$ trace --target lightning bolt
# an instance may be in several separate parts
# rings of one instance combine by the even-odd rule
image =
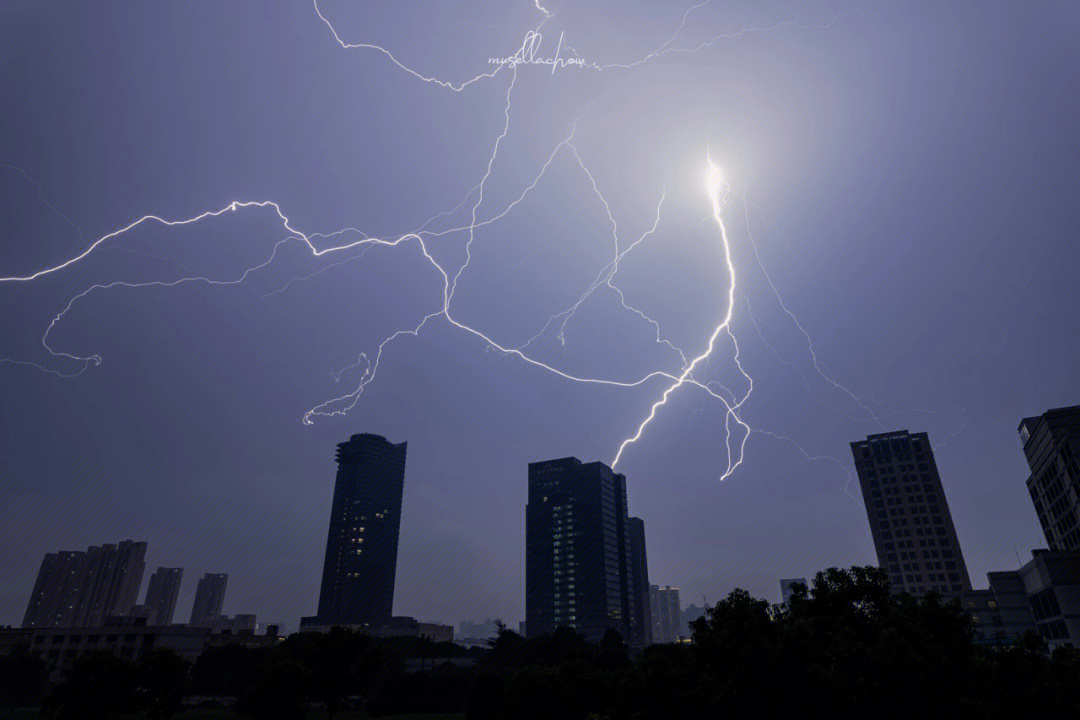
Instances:
[[[493,77],[499,72],[502,66],[498,66],[490,72],[479,74],[470,79],[457,84],[430,76],[425,75],[404,64],[398,60],[390,50],[376,44],[361,42],[350,43],[343,40],[334,26],[323,14],[318,5],[318,0],[313,0],[314,9],[319,18],[329,29],[334,39],[341,48],[346,50],[357,49],[365,49],[374,51],[384,56],[394,65],[408,74],[426,83],[432,84],[456,92],[460,92],[471,85]],[[546,13],[545,21],[549,17]]]
[[[724,182],[720,169],[707,153],[706,191],[712,206],[712,216],[717,226],[725,265],[729,280],[726,309],[722,320],[711,333],[705,350],[691,361],[677,378],[664,391],[659,400],[653,403],[648,414],[638,427],[636,432],[621,443],[612,462],[612,468],[617,466],[626,447],[638,441],[646,428],[655,417],[657,411],[677,389],[689,382],[693,383],[693,372],[696,367],[711,356],[721,333],[727,334],[734,344],[736,363],[741,374],[751,383],[750,389],[738,402],[732,402],[714,393],[724,404],[727,409],[725,416],[726,445],[728,452],[727,467],[721,477],[721,482],[729,477],[741,464],[744,458],[746,439],[749,435],[750,428],[739,416],[738,411],[749,396],[752,389],[752,380],[738,361],[738,343],[730,328],[734,310],[736,287],[736,273],[726,229],[722,216],[722,189],[729,186]],[[736,455],[731,451],[731,420],[745,430]]]
[[[494,142],[482,177],[453,209],[437,213],[416,228],[388,237],[374,237],[353,226],[324,233],[305,233],[293,227],[280,205],[270,200],[233,201],[217,209],[176,220],[149,214],[96,239],[68,260],[25,275],[0,277],[0,284],[29,283],[71,268],[106,244],[115,244],[144,225],[181,227],[244,211],[269,211],[275,215],[285,233],[266,258],[230,279],[195,273],[176,263],[184,273],[171,279],[139,282],[116,280],[96,283],[72,296],[46,327],[40,342],[52,357],[83,364],[77,375],[102,361],[99,355],[81,356],[55,348],[49,340],[53,331],[75,305],[95,293],[136,288],[170,288],[192,283],[220,286],[246,286],[253,275],[273,264],[285,243],[301,242],[313,257],[356,253],[289,280],[261,298],[286,292],[293,286],[360,259],[373,249],[413,248],[425,259],[441,288],[442,302],[426,310],[416,322],[383,338],[371,354],[359,352],[356,361],[332,374],[335,382],[359,369],[359,378],[349,391],[314,406],[303,415],[303,422],[310,425],[318,417],[344,415],[355,406],[367,386],[375,380],[385,352],[399,339],[418,336],[430,323],[443,322],[480,341],[489,349],[570,382],[624,389],[642,387],[655,380],[664,382],[664,388],[634,432],[619,443],[611,466],[617,466],[629,446],[639,441],[660,410],[680,387],[689,386],[724,405],[724,426],[727,461],[720,480],[728,479],[743,463],[749,437],[759,435],[791,443],[810,461],[836,458],[810,454],[790,438],[760,428],[752,429],[741,413],[753,391],[754,381],[741,362],[739,344],[732,328],[737,293],[741,295],[723,210],[734,192],[707,151],[706,191],[728,282],[724,312],[699,354],[689,359],[686,351],[669,340],[656,320],[630,303],[615,281],[621,260],[658,231],[668,188],[661,192],[652,226],[624,247],[613,211],[574,141],[579,115],[565,138],[556,144],[532,181],[507,206],[489,212],[484,196],[503,143],[512,129],[512,100],[518,80],[518,66],[512,65],[500,76],[505,65],[458,82],[427,75],[403,63],[388,49],[372,43],[346,41],[314,0],[314,12],[342,49],[376,52],[405,74],[442,90],[460,93],[477,83],[508,78],[503,110],[504,122]],[[476,231],[504,219],[539,184],[558,157],[570,157],[587,178],[610,223],[615,251],[571,306],[550,316],[539,332],[518,347],[507,345],[454,315],[452,300],[471,261]],[[656,341],[679,356],[679,371],[659,369],[626,379],[575,374],[533,357],[529,348],[557,324],[556,340],[565,345],[567,325],[584,303],[604,287],[616,295],[622,308],[654,328]],[[734,33],[717,35],[693,48],[674,48],[692,13],[708,4],[708,0],[687,7],[675,31],[653,51],[631,63],[581,64],[595,71],[630,69],[673,53],[697,53],[722,40],[788,27],[824,29],[830,27],[844,12],[820,27],[788,22],[765,28],[745,28]],[[872,409],[828,373],[818,358],[809,334],[789,309],[766,270],[751,232],[747,209],[747,233],[756,261],[781,307],[805,338],[814,370],[837,390],[846,394],[880,424]],[[734,365],[746,387],[737,392],[715,380],[706,382],[701,379],[726,336],[732,345]],[[436,260],[427,243],[465,232],[464,259],[456,269]],[[533,33],[555,16],[538,0],[533,1],[542,18]],[[68,375],[31,362],[0,358],[0,362],[31,366],[58,375]],[[747,302],[747,311],[762,340],[771,349],[761,332]],[[452,221],[468,205],[468,221]],[[77,231],[78,226],[61,214]]]

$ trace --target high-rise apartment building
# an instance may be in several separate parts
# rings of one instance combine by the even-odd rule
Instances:
[[[1040,416],[1025,418],[1018,428],[1024,451],[1031,473],[1026,483],[1049,548],[1056,551],[1080,549],[1080,466],[1077,461],[1080,454],[1080,405],[1048,411]]]
[[[385,628],[391,621],[404,480],[407,443],[393,444],[383,437],[371,434],[357,434],[338,446],[337,459],[338,464],[317,616],[302,619],[301,626],[356,625]]]
[[[150,579],[145,600],[143,605],[147,618],[148,625],[171,625],[179,592],[183,573],[183,568],[171,568],[159,567]]]
[[[682,634],[682,622],[681,599],[679,589],[666,586],[662,588],[653,584],[650,588],[650,596],[653,638],[654,643],[669,643],[677,641]]]
[[[229,574],[220,574],[206,573],[198,582],[190,618],[189,625],[195,627],[214,627],[215,623],[222,615],[222,608]]]
[[[108,616],[129,616],[135,603],[145,567],[144,559],[147,543],[127,540],[120,543],[92,546],[86,551],[65,551],[45,554],[23,621],[23,628],[102,626]]]
[[[927,433],[912,434],[905,430],[869,436],[866,440],[850,443],[880,567],[887,570],[893,589],[919,595],[931,590],[952,595],[972,588]]]
[[[600,462],[584,463],[573,457],[530,464],[526,526],[526,627],[530,638],[564,626],[575,629],[591,640],[600,639],[609,628],[618,631],[626,642],[641,642],[647,631],[639,623],[643,589],[638,576],[645,563],[643,523],[636,532],[627,513],[626,478]]]

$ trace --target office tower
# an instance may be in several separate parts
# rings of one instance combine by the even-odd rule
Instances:
[[[1026,483],[1049,548],[1056,551],[1080,549],[1080,469],[1077,458],[1080,453],[1080,405],[1048,411],[1040,416],[1025,418],[1018,428],[1024,451],[1031,473]]]
[[[526,627],[530,638],[551,631],[561,626],[571,627],[591,640],[599,640],[608,629],[616,629],[628,643],[637,637],[632,619],[639,614],[635,595],[638,580],[632,562],[633,553],[627,509],[625,477],[599,462],[585,464],[573,457],[530,464],[526,526]]]
[[[302,619],[302,626],[324,625],[361,625],[371,627],[386,627],[391,620],[406,457],[407,443],[393,444],[383,437],[371,434],[357,434],[338,446],[337,457],[338,467],[335,485],[317,616]]]
[[[928,591],[953,594],[972,589],[927,433],[911,434],[907,430],[870,436],[866,440],[850,443],[880,567],[887,570],[893,590],[920,595]]]
[[[654,643],[669,643],[677,641],[680,637],[682,632],[681,600],[679,589],[668,586],[661,588],[657,586],[650,586],[650,598],[654,603],[653,617]]]
[[[195,627],[214,627],[216,621],[220,618],[228,579],[228,574],[218,574],[206,573],[198,582],[190,619],[189,625]]]
[[[147,624],[152,625],[168,625],[172,622],[183,573],[183,568],[171,568],[159,567],[150,579],[145,600],[143,606],[147,615]]]
[[[794,592],[794,587],[797,583],[810,588],[805,578],[793,578],[791,579],[780,579],[780,585],[781,589],[782,603],[787,604],[790,600]]]
[[[650,621],[650,625],[652,640],[653,643],[661,643],[665,642],[661,612],[660,598],[659,594],[660,588],[655,585],[649,585]]]
[[[632,591],[636,613],[632,616],[630,645],[646,645],[652,643],[652,626],[649,599],[649,585],[645,539],[644,523],[640,518],[630,517],[629,522],[630,567],[633,574]]]
[[[127,540],[117,544],[93,545],[86,551],[65,551],[45,554],[23,621],[23,628],[102,626],[107,617],[129,615],[135,604],[145,565],[144,559],[147,543]]]

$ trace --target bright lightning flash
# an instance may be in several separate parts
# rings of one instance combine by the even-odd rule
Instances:
[[[720,479],[726,479],[742,464],[748,437],[754,432],[794,444],[808,460],[829,459],[846,469],[836,458],[810,455],[792,439],[762,429],[752,430],[740,414],[753,389],[753,381],[740,363],[739,346],[731,327],[737,291],[736,272],[722,211],[735,194],[711,156],[707,152],[703,186],[716,226],[727,284],[726,305],[702,352],[693,358],[664,338],[658,323],[636,307],[630,306],[614,280],[621,259],[656,231],[666,191],[660,198],[653,227],[631,243],[620,247],[619,229],[608,203],[573,142],[574,132],[556,146],[537,177],[507,207],[477,219],[485,202],[484,191],[501,144],[511,127],[511,100],[519,69],[511,66],[502,129],[495,141],[485,174],[455,209],[434,216],[414,230],[390,238],[371,237],[353,227],[326,233],[305,234],[293,228],[278,203],[268,200],[237,202],[184,219],[170,220],[150,214],[99,238],[66,261],[23,276],[0,277],[0,285],[28,283],[78,264],[105,242],[116,241],[141,225],[155,223],[167,226],[187,225],[246,209],[268,209],[276,215],[287,235],[276,243],[269,258],[230,280],[188,275],[174,280],[138,282],[115,281],[98,283],[72,297],[45,330],[41,343],[53,357],[83,362],[83,369],[100,363],[100,356],[81,357],[51,348],[48,335],[75,303],[93,292],[118,287],[171,287],[190,281],[222,286],[244,283],[249,275],[272,263],[284,242],[301,241],[314,257],[357,249],[360,253],[305,276],[294,278],[270,295],[285,291],[290,286],[360,257],[369,247],[417,246],[442,283],[442,306],[432,308],[415,326],[399,330],[379,343],[373,358],[361,353],[359,360],[343,370],[363,366],[362,376],[352,391],[314,407],[302,419],[308,425],[315,416],[343,415],[356,404],[365,387],[374,380],[385,348],[398,337],[418,335],[428,322],[440,316],[454,327],[482,340],[489,348],[571,382],[621,388],[639,387],[661,377],[666,387],[632,435],[621,442],[611,464],[617,466],[628,446],[637,442],[671,395],[685,384],[703,391],[724,404],[727,466]],[[572,158],[588,178],[611,223],[615,247],[613,257],[573,306],[551,317],[540,332],[519,348],[507,346],[453,316],[451,303],[459,281],[469,264],[475,230],[502,219],[534,188],[560,153]],[[679,354],[682,371],[654,370],[640,377],[622,380],[575,375],[528,355],[529,346],[561,317],[557,339],[565,343],[564,329],[578,308],[602,286],[616,293],[622,306],[656,328],[656,340]],[[399,69],[428,84],[459,94],[472,85],[495,80],[502,66],[457,83],[426,75],[403,64],[388,49],[366,42],[346,42],[313,0],[315,13],[343,49],[379,52]],[[632,62],[619,64],[587,64],[593,71],[628,70],[667,54],[702,52],[721,39],[801,24],[785,22],[769,28],[746,28],[733,34],[719,35],[696,47],[681,48],[672,46],[692,13],[710,2],[706,0],[687,8],[673,35],[653,52]],[[718,345],[723,343],[722,333],[731,339],[734,364],[747,386],[742,396],[716,381],[704,382],[694,372],[704,373]],[[747,237],[756,259],[781,307],[805,337],[815,372],[873,416],[869,407],[825,372],[815,353],[810,337],[783,301],[763,266],[747,218]],[[438,263],[426,244],[459,232],[467,232],[464,263],[455,269]],[[426,229],[437,218],[452,215],[476,194],[468,224],[436,231]],[[536,0],[535,7],[542,15],[535,33],[556,14]],[[31,366],[58,375],[64,374],[30,362],[0,357],[0,362]],[[337,238],[356,233],[360,239],[337,243]],[[314,243],[315,239],[335,241],[328,246]],[[825,30],[839,15],[826,25],[809,27]],[[747,301],[748,318],[754,320]]]
[[[706,192],[712,207],[712,216],[717,226],[729,281],[726,310],[722,320],[709,337],[706,349],[689,363],[675,381],[667,387],[660,399],[653,404],[648,415],[639,426],[635,434],[622,442],[612,463],[613,467],[617,465],[626,447],[636,442],[653,419],[659,407],[664,405],[673,392],[686,383],[695,383],[693,373],[696,367],[711,356],[721,333],[726,333],[734,343],[736,364],[745,379],[750,383],[749,388],[742,398],[732,401],[717,394],[713,395],[723,402],[727,410],[725,419],[726,443],[728,451],[728,465],[720,480],[728,478],[742,462],[746,440],[750,433],[750,428],[737,413],[752,391],[752,379],[746,374],[738,360],[738,345],[730,328],[733,315],[736,286],[736,274],[726,230],[722,217],[723,191],[727,186],[724,182],[719,168],[712,159],[711,155],[707,155]],[[744,429],[737,454],[732,453],[731,420]]]
[[[713,204],[715,213],[719,201],[721,190],[724,183],[722,173],[720,169],[711,158],[711,156],[707,155],[707,166],[705,174],[705,187],[707,196]]]

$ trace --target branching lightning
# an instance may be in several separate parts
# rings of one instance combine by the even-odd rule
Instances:
[[[689,363],[675,381],[666,388],[660,399],[651,406],[649,413],[639,426],[635,434],[623,441],[615,455],[612,465],[616,466],[627,446],[638,441],[645,429],[654,418],[659,407],[663,406],[674,391],[688,382],[693,382],[693,370],[702,362],[709,359],[722,332],[731,339],[735,349],[735,361],[740,372],[750,383],[750,387],[742,398],[735,402],[714,393],[726,406],[725,427],[728,456],[727,467],[720,479],[724,480],[731,475],[743,461],[746,441],[750,428],[738,415],[738,411],[749,396],[752,389],[752,380],[738,361],[738,344],[730,328],[733,315],[736,287],[736,271],[722,215],[722,191],[727,185],[723,180],[720,169],[708,155],[707,160],[706,189],[712,208],[712,215],[718,229],[728,280],[727,305],[723,319],[709,337],[706,349]],[[733,419],[745,432],[736,453],[732,452],[730,423]]]
[[[837,459],[808,453],[791,438],[750,426],[741,416],[755,384],[742,363],[738,341],[732,328],[737,295],[746,298],[739,286],[724,211],[734,194],[707,150],[705,189],[720,251],[726,300],[719,321],[694,357],[667,338],[658,321],[629,302],[615,281],[621,260],[658,232],[668,191],[666,187],[657,201],[653,225],[624,247],[613,211],[575,143],[576,118],[567,136],[554,147],[534,179],[507,206],[490,212],[485,204],[485,192],[502,145],[512,128],[512,101],[520,67],[501,65],[457,83],[425,74],[401,62],[390,50],[372,43],[346,41],[313,0],[314,11],[342,50],[369,50],[386,58],[398,69],[423,82],[458,94],[480,81],[507,79],[502,127],[492,146],[483,175],[455,208],[438,213],[414,229],[389,237],[373,237],[352,226],[326,233],[305,233],[292,226],[283,209],[272,200],[232,201],[219,208],[177,220],[150,213],[93,241],[70,259],[25,275],[0,277],[0,284],[24,284],[64,272],[106,246],[113,246],[143,225],[174,227],[191,225],[232,213],[271,211],[284,231],[267,258],[230,279],[189,272],[168,280],[98,282],[72,295],[47,326],[40,341],[50,356],[82,365],[76,375],[101,362],[99,354],[81,356],[58,349],[50,343],[50,335],[72,308],[92,294],[118,289],[167,288],[193,283],[221,286],[245,285],[251,276],[273,264],[285,243],[302,243],[314,258],[337,253],[346,257],[304,275],[293,277],[263,297],[285,292],[292,286],[362,258],[371,250],[397,248],[420,253],[441,288],[442,302],[428,309],[419,320],[381,339],[371,354],[358,353],[356,361],[332,374],[335,381],[358,369],[361,377],[349,391],[314,406],[303,415],[303,423],[311,424],[319,417],[343,415],[355,407],[366,387],[376,379],[385,352],[402,337],[417,337],[431,322],[444,322],[481,342],[490,349],[569,382],[629,389],[663,382],[663,390],[631,433],[618,444],[611,465],[618,465],[629,446],[638,442],[671,396],[684,385],[722,403],[727,463],[719,479],[728,479],[744,461],[748,439],[755,433],[792,443],[808,460]],[[571,161],[585,175],[609,222],[615,251],[571,306],[550,316],[540,330],[519,347],[510,345],[455,317],[452,303],[460,281],[471,262],[476,231],[507,216],[537,186],[559,156]],[[576,374],[539,359],[529,350],[555,326],[558,343],[566,344],[566,327],[581,307],[602,287],[616,294],[621,307],[652,327],[657,343],[671,351],[676,370],[659,368],[629,379]],[[708,0],[688,7],[673,34],[653,51],[630,63],[581,64],[587,71],[628,70],[671,53],[691,53],[705,50],[723,38],[784,27],[822,27],[789,23],[717,36],[693,48],[673,47],[693,12],[708,4]],[[815,371],[836,389],[846,394],[880,424],[870,407],[828,373],[819,361],[808,332],[789,309],[765,269],[750,231],[747,209],[747,235],[757,263],[782,309],[804,336]],[[715,380],[704,380],[709,363],[730,340],[733,364],[746,388],[734,390]],[[458,267],[436,260],[427,244],[457,233],[465,233],[464,260]],[[452,217],[469,204],[469,223],[439,230],[430,229],[435,222]],[[65,373],[23,360],[0,359],[5,363],[31,366],[67,378]],[[536,0],[535,9],[542,17],[536,31],[556,15]],[[747,301],[747,312],[757,328]]]

